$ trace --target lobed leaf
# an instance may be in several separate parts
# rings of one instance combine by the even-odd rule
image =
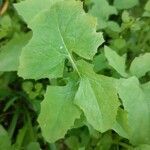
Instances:
[[[25,46],[21,55],[20,62],[19,71],[19,75],[26,79],[28,78],[37,79],[48,77],[49,78],[53,78],[62,77],[63,73],[64,66],[64,62],[67,58],[69,60],[76,71],[78,72],[72,53],[73,52],[86,59],[92,59],[96,52],[99,45],[103,43],[103,38],[101,33],[96,33],[96,20],[92,17],[88,15],[83,11],[81,2],[67,1],[63,1],[65,2],[60,2],[56,4],[49,10],[45,11],[38,16],[30,25],[30,26],[33,31],[33,37],[29,43],[29,44]]]
[[[112,127],[116,119],[117,112],[119,104],[119,103],[116,90],[114,86],[114,82],[113,78],[111,78],[104,76],[95,74],[92,68],[92,66],[87,63],[83,61],[79,61],[78,64],[79,71],[81,72],[81,78],[79,87],[75,97],[75,104],[76,104],[82,109],[87,120],[95,129],[101,132],[104,132]]]
[[[64,136],[69,128],[70,129],[74,124],[75,119],[79,118],[81,113],[77,106],[76,107],[73,103],[73,100],[75,95],[76,89],[71,83],[69,84],[61,87],[57,86],[49,86],[47,89],[44,100],[43,101],[41,104],[41,112],[39,116],[38,121],[42,130],[42,133],[45,139],[50,142],[54,142],[59,139],[64,137]]]

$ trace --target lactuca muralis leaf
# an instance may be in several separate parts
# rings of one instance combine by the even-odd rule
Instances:
[[[98,23],[97,28],[100,29],[107,27],[108,23],[109,16],[115,14],[117,14],[117,11],[115,7],[110,5],[109,4],[107,1],[108,0],[91,0],[92,4],[93,4],[92,9],[89,10],[89,13],[96,17],[97,17]]]
[[[119,96],[121,99],[123,103],[124,109],[127,111],[128,115],[128,121],[130,130],[128,135],[129,135],[130,142],[135,145],[144,144],[150,144],[150,104],[150,100],[149,95],[145,94],[148,93],[145,91],[150,90],[150,84],[146,85],[142,87],[136,77],[132,77],[128,79],[120,79],[119,83],[117,87]]]
[[[22,49],[27,43],[30,39],[31,38],[31,34],[29,33],[27,34],[15,34],[13,38],[5,45],[0,48],[0,71],[16,71],[18,70],[19,62],[19,58],[21,54]]]
[[[39,116],[38,121],[42,130],[42,133],[45,139],[50,142],[54,142],[59,139],[63,137],[65,137],[64,136],[68,129],[70,129],[74,124],[75,119],[79,118],[80,116],[80,112],[79,108],[75,105],[74,106],[73,100],[75,95],[76,89],[77,88],[70,83],[66,86],[61,86],[63,87],[57,86],[49,86],[46,93],[45,98],[41,104],[41,112]]]
[[[83,10],[81,2],[69,1],[63,1],[65,2],[60,2],[56,4],[49,10],[42,13],[35,18],[33,22],[29,25],[33,32],[33,37],[27,46],[23,50],[20,60],[19,75],[25,78],[40,79],[40,78],[51,77],[61,77],[63,73],[64,63],[65,59],[70,60],[74,68],[78,72],[76,65],[72,56],[72,52],[74,52],[80,56],[86,59],[92,59],[96,52],[98,47],[103,42],[102,33],[96,33],[96,20],[92,17],[86,14]]]
[[[59,1],[62,1],[60,0],[44,0],[44,2],[41,0],[27,0],[23,1],[14,5],[17,11],[23,18],[27,23],[32,22],[30,21],[34,20],[34,18],[40,14],[40,12],[44,11],[44,10],[48,9],[55,3]]]
[[[115,86],[114,80],[113,78],[105,77],[107,76],[98,75],[93,71],[92,66],[87,63],[83,61],[79,61],[78,63],[78,67],[81,74],[81,78],[79,87],[75,97],[75,104],[76,104],[82,109],[87,120],[95,129],[101,132],[103,132],[111,128],[112,128],[113,125],[115,121],[119,104],[117,93]]]

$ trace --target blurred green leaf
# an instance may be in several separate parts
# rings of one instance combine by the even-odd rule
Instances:
[[[10,139],[9,138],[7,131],[4,129],[2,125],[0,125],[0,150],[12,150],[11,143]]]
[[[139,0],[114,0],[114,6],[118,9],[128,9],[133,7],[139,4]]]

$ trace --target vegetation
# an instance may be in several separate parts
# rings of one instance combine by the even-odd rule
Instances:
[[[0,0],[0,150],[101,150],[150,150],[150,0],[49,0]]]

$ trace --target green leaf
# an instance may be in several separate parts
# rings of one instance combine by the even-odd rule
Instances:
[[[106,46],[104,48],[105,55],[109,63],[109,65],[113,67],[121,76],[126,77],[127,77],[127,74],[125,70],[126,68],[125,63],[125,59],[126,59],[123,55],[122,57],[120,56],[114,51],[110,48]]]
[[[11,142],[9,138],[8,134],[4,128],[0,125],[0,150],[11,150]]]
[[[150,11],[145,11],[143,14],[144,17],[150,17]]]
[[[128,9],[133,7],[139,4],[139,0],[114,0],[114,6],[118,9]]]
[[[3,3],[3,0],[0,0],[0,7]]]
[[[75,119],[79,118],[81,113],[79,109],[73,103],[74,96],[75,96],[76,89],[71,83],[66,86],[58,87],[60,86],[49,86],[47,89],[46,93],[45,98],[41,104],[41,112],[39,116],[38,121],[41,127],[42,131],[42,133],[45,139],[50,142],[54,142],[59,139],[64,137],[64,136],[69,128],[70,129],[74,124]]]
[[[27,46],[23,50],[20,60],[19,75],[25,78],[30,78],[35,79],[46,78],[44,77],[53,78],[62,77],[63,73],[64,65],[64,60],[69,59],[75,70],[78,72],[75,62],[73,58],[72,53],[73,52],[86,59],[92,59],[96,52],[99,45],[103,43],[102,33],[96,33],[96,22],[94,18],[86,14],[83,10],[81,2],[67,1],[63,1],[65,2],[60,2],[54,5],[51,9],[40,14],[30,25],[33,30],[33,37]],[[39,68],[40,65],[40,70]]]
[[[31,142],[29,145],[28,143],[27,150],[41,150],[40,147],[39,143],[35,142]]]
[[[102,53],[103,54],[96,55],[93,60],[94,67],[94,71],[97,72],[98,72],[108,67],[108,63],[106,58],[104,54]]]
[[[121,29],[118,23],[114,21],[109,21],[107,24],[107,28],[111,30],[112,31],[116,32],[120,32],[121,30]]]
[[[29,128],[27,124],[27,123],[20,129],[19,130],[19,131],[17,135],[15,144],[13,146],[15,150],[20,150],[24,142],[24,141],[28,140],[32,140],[30,138],[30,134],[29,136],[30,132],[27,132]],[[25,136],[27,133],[29,137],[26,139],[25,140]]]
[[[68,137],[65,141],[65,143],[69,149],[76,150],[78,150],[80,146],[79,143],[78,137],[74,136],[72,136]]]
[[[0,17],[0,40],[2,40],[4,38],[9,37],[12,33],[12,21],[9,15],[5,15],[2,17]]]
[[[19,2],[21,3],[14,4],[15,7],[19,14],[20,15],[22,16],[24,20],[28,23],[34,20],[34,18],[38,16],[40,13],[41,12],[45,10],[50,8],[53,4],[59,1],[62,1],[60,0],[44,0],[44,2],[40,0],[27,0],[23,1]]]
[[[150,144],[150,121],[150,102],[149,98],[147,99],[144,91],[141,87],[137,78],[136,77],[132,77],[128,79],[120,79],[119,83],[117,87],[119,95],[123,103],[124,109],[127,111],[128,115],[128,119],[130,130],[129,134],[129,138],[132,144],[136,145],[145,144]]]
[[[121,136],[125,138],[129,139],[129,130],[128,117],[128,113],[122,109],[120,108],[119,107],[117,115],[116,122],[113,127],[114,132],[115,131]]]
[[[138,77],[141,77],[145,75],[145,72],[146,74],[149,70],[150,72],[150,53],[145,53],[145,54],[135,58],[132,62],[130,67],[130,71],[132,75],[134,75]]]
[[[148,83],[142,84],[142,88],[146,97],[147,101],[149,101],[150,97],[150,82],[146,82]]]
[[[79,87],[75,97],[75,104],[76,104],[82,109],[87,120],[95,129],[101,132],[103,132],[111,128],[112,128],[112,126],[115,121],[119,104],[119,103],[116,90],[114,86],[114,79],[105,76],[99,75],[98,75],[93,71],[92,66],[87,63],[83,61],[79,61],[78,63],[78,67],[81,73],[81,79]]]
[[[97,28],[100,29],[107,27],[107,22],[109,18],[110,15],[117,14],[117,12],[116,8],[110,5],[109,4],[107,1],[108,0],[91,0],[91,1],[93,4],[92,9],[89,10],[89,13],[96,17],[97,17],[98,23],[98,24]]]
[[[0,71],[16,71],[18,69],[19,63],[19,58],[21,54],[22,48],[26,45],[29,40],[31,36],[30,34],[16,34],[7,44],[0,48]]]
[[[133,149],[134,150],[150,150],[150,145],[142,144],[144,145],[141,145]]]
[[[111,136],[110,132],[106,133],[105,133],[100,140],[100,141],[97,145],[98,148],[96,149],[103,150],[110,150],[113,143],[112,134]]]
[[[148,0],[146,4],[144,10],[145,8],[145,10],[150,12],[150,0]]]

